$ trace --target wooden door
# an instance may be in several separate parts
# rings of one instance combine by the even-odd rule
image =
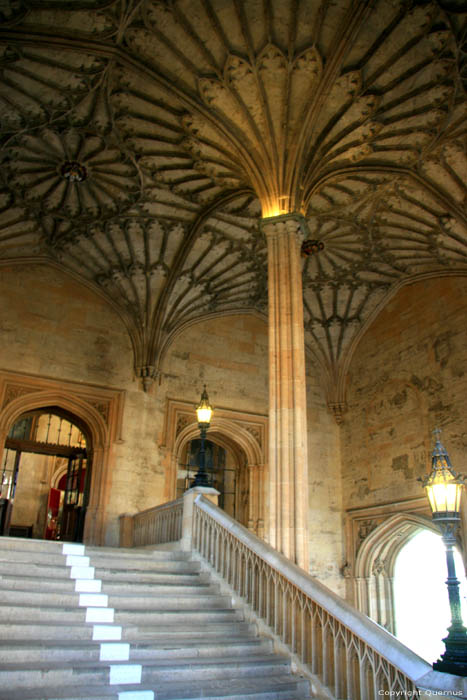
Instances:
[[[44,539],[48,539],[52,540],[57,539],[59,534],[58,527],[58,519],[60,507],[61,493],[60,489],[51,488],[49,492],[46,522],[44,534]]]
[[[7,450],[5,452],[5,460],[3,467],[0,471],[0,535],[6,536],[9,534],[11,518],[20,462],[22,454],[20,450]]]
[[[82,537],[81,526],[82,518],[81,513],[83,506],[83,482],[86,466],[86,453],[82,449],[69,456],[66,480],[62,517],[60,528],[60,539],[66,541],[79,541]]]

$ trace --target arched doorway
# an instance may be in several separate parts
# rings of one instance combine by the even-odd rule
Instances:
[[[412,513],[399,513],[389,517],[371,532],[363,541],[356,557],[355,570],[355,598],[358,609],[380,624],[395,635],[394,591],[393,582],[395,562],[399,553],[406,543],[418,532],[424,528],[437,533],[437,529],[430,518]]]
[[[22,413],[10,428],[6,438],[1,464],[0,505],[0,534],[72,541],[82,541],[87,507],[89,502],[93,450],[91,433],[85,422],[77,416],[58,406],[46,406]]]
[[[267,515],[265,494],[268,458],[267,449],[268,420],[265,416],[216,407],[207,436],[208,440],[226,451],[225,462],[227,470],[235,469],[235,503],[230,506],[234,518],[263,538]],[[168,399],[163,443],[166,453],[165,463],[167,478],[165,499],[170,500],[180,496],[186,490],[187,468],[191,442],[199,439],[200,434],[192,404]],[[227,476],[225,491],[232,490],[233,483],[229,484]]]
[[[116,544],[118,540],[109,520],[108,507],[111,492],[113,467],[115,460],[113,446],[121,440],[122,421],[125,395],[123,391],[77,382],[44,378],[1,370],[0,375],[0,465],[3,464],[3,454],[5,442],[12,427],[21,416],[30,411],[41,410],[45,407],[58,407],[79,419],[86,428],[92,447],[92,473],[83,540],[88,544]]]

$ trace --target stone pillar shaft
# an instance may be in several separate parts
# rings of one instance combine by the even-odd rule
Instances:
[[[267,238],[268,254],[269,333],[269,415],[270,419],[269,472],[269,500],[270,506],[269,537],[271,545],[308,571],[308,530],[307,525],[308,491],[306,397],[302,280],[300,253],[300,221],[296,215],[263,221],[263,229]]]

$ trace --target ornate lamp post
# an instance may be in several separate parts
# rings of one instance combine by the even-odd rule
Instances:
[[[459,582],[456,576],[453,549],[456,543],[456,534],[460,521],[460,504],[464,477],[457,474],[453,469],[446,450],[441,443],[439,438],[440,430],[435,430],[436,442],[432,454],[432,473],[422,480],[429,500],[433,519],[441,531],[446,550],[448,576],[447,581],[449,600],[451,612],[451,624],[449,628],[447,637],[443,639],[446,649],[441,658],[432,665],[434,670],[450,673],[461,676],[467,676],[467,629],[463,626],[459,588]]]
[[[201,443],[199,455],[199,463],[198,470],[193,483],[192,487],[200,486],[205,487],[209,487],[208,475],[206,471],[205,458],[205,444],[206,434],[209,427],[213,411],[212,407],[211,407],[206,389],[206,385],[204,385],[204,389],[202,393],[200,402],[196,409],[198,424],[200,431]]]

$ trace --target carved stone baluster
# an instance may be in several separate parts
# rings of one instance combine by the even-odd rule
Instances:
[[[274,593],[273,623],[274,631],[277,634],[279,634],[279,596],[280,584],[275,575],[273,575]]]
[[[307,663],[307,647],[306,640],[307,640],[306,629],[305,602],[303,599],[300,612],[300,619],[301,617],[300,626],[301,637],[300,642],[300,658],[303,663]]]
[[[352,700],[356,695],[354,668],[354,655],[351,650],[348,639],[348,643],[346,648],[345,657],[346,661],[345,665],[346,679],[346,696],[347,700]]]
[[[271,578],[266,576],[266,621],[269,626],[273,627],[271,612],[271,587],[272,583]]]
[[[262,569],[260,561],[258,564],[258,603],[257,610],[258,608],[258,613],[262,618],[266,618],[264,607],[264,587],[266,582],[264,572]]]
[[[290,645],[293,652],[296,653],[297,649],[296,632],[296,622],[297,606],[297,602],[295,596],[294,596],[291,602],[290,609]]]
[[[230,585],[232,582],[232,567],[231,565],[233,560],[232,549],[232,541],[228,536],[226,543],[227,544],[226,549],[227,554],[226,559],[226,574],[225,578]]]
[[[329,685],[331,681],[331,674],[332,660],[330,659],[329,648],[329,627],[326,619],[326,623],[323,625],[321,633],[322,657],[322,680],[325,685]]]
[[[345,658],[342,652],[342,641],[336,630],[334,631],[333,648],[334,670],[334,694],[336,698],[343,698],[345,668],[344,663]]]
[[[251,591],[250,596],[250,602],[254,610],[257,610],[256,595],[256,586],[257,572],[256,557],[251,559],[251,582],[250,587]]]
[[[311,630],[311,671],[314,675],[318,675],[320,670],[319,665],[320,667],[319,643],[320,643],[318,631],[317,616],[317,612],[315,609],[312,617]]]
[[[370,700],[370,689],[368,684],[368,680],[367,665],[365,661],[360,660],[359,672],[360,690],[360,700]]]
[[[287,592],[285,586],[282,590],[282,621],[281,625],[282,629],[282,633],[281,637],[283,642],[287,643],[288,639],[287,634],[288,636],[288,625],[287,616],[288,612],[287,597]]]

